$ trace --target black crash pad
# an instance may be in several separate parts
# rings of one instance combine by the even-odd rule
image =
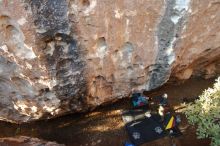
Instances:
[[[177,126],[171,130],[173,130],[173,132],[174,133],[170,134],[170,130],[165,130],[164,125],[164,124],[161,120],[160,116],[157,114],[153,114],[151,113],[149,118],[146,116],[146,112],[149,113],[151,112],[149,111],[141,109],[136,109],[134,110],[129,110],[122,112],[122,117],[123,121],[127,124],[125,126],[131,142],[137,146],[163,137],[168,136],[168,135],[176,137],[182,135],[180,131]],[[159,128],[159,133],[158,131]]]
[[[129,138],[133,144],[137,145],[137,146],[142,144],[148,142],[161,138],[167,136],[167,132],[164,130],[163,125],[155,121],[152,116],[151,118],[147,118],[134,121],[126,124],[126,129],[128,133],[129,137]],[[156,132],[157,131],[159,132]]]

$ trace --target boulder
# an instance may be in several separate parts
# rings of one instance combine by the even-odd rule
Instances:
[[[109,103],[128,96],[133,92],[146,90],[147,91],[154,89],[166,83],[169,79],[180,80],[185,80],[194,76],[202,76],[206,78],[212,77],[220,73],[220,8],[219,10],[220,2],[216,0],[202,1],[178,0],[159,0],[155,1],[147,0],[77,0],[73,1],[67,0],[18,0],[16,1],[4,0],[0,2],[0,119],[18,123],[60,116],[69,113],[86,111],[105,103]]]
[[[66,146],[63,144],[58,144],[55,142],[50,142],[38,139],[39,138],[33,138],[25,136],[20,136],[16,137],[12,137],[0,138],[0,145],[3,146]]]

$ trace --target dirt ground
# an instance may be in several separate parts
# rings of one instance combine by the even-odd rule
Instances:
[[[14,136],[19,135],[23,135],[41,138],[47,140],[54,141],[65,144],[68,146],[123,146],[123,143],[128,140],[128,136],[124,127],[124,124],[121,117],[121,111],[126,109],[130,109],[131,107],[129,99],[123,99],[111,105],[106,106],[97,108],[95,111],[85,114],[74,114],[58,118],[45,121],[40,121],[27,124],[18,125],[4,122],[0,122],[0,137]],[[177,138],[171,139],[170,137],[166,137],[149,143],[144,144],[141,146],[174,146],[174,144],[177,146],[207,146],[211,143],[209,139],[201,140],[197,140],[195,132],[195,128],[194,128],[188,124],[186,119],[179,109],[181,109],[180,105],[183,101],[182,99],[185,97],[191,99],[201,94],[203,90],[212,85],[214,81],[213,79],[208,80],[200,79],[191,79],[185,82],[175,85],[169,83],[158,89],[152,92],[146,93],[147,96],[152,97],[167,93],[169,97],[169,101],[174,110],[181,115],[182,122],[179,127],[183,134],[183,135]]]

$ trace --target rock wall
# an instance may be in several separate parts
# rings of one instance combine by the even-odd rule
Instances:
[[[0,119],[18,123],[39,119],[55,117],[69,113],[84,111],[97,106],[101,104],[111,102],[127,96],[135,91],[146,90],[150,90],[161,86],[171,78],[175,80],[183,79],[187,79],[193,76],[203,76],[207,78],[220,74],[220,0],[165,0],[159,0],[155,1],[149,0],[61,0],[0,0]]]

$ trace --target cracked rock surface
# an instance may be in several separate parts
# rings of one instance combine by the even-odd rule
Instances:
[[[196,76],[201,76],[208,78],[220,74],[220,0],[201,1],[191,0],[157,0],[159,1],[143,0],[66,0],[19,0],[15,1],[5,0],[0,0],[0,119],[16,123],[27,122],[35,120],[55,117],[70,113],[86,111],[105,103],[109,103],[128,96],[134,91],[151,90],[165,84],[169,79],[180,80],[184,80]]]

